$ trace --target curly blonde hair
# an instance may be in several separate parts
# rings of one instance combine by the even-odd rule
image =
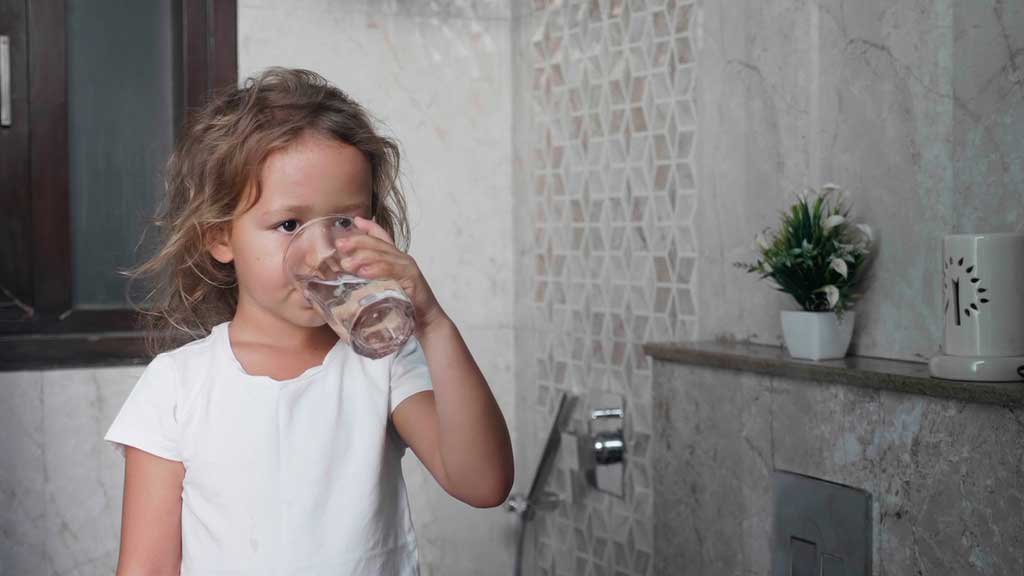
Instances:
[[[359,149],[370,163],[372,178],[371,217],[391,235],[399,249],[407,250],[409,239],[406,204],[399,182],[399,149],[396,142],[375,132],[371,115],[353,99],[313,71],[275,67],[247,79],[242,87],[232,87],[219,93],[192,117],[166,166],[166,195],[153,222],[160,234],[154,256],[124,274],[132,281],[143,279],[152,282],[142,303],[132,303],[141,316],[149,351],[154,354],[209,334],[212,327],[233,317],[239,296],[234,266],[216,261],[207,250],[210,237],[218,227],[230,222],[236,213],[245,211],[258,201],[261,193],[260,171],[269,154],[291,144],[307,131],[340,141]],[[244,194],[251,184],[254,194]]]

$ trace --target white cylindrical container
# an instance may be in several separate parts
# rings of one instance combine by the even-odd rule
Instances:
[[[937,377],[982,380],[1014,380],[1023,378],[1020,365],[1024,363],[1024,233],[966,234],[946,236],[944,240],[943,261],[943,308],[945,317],[943,354],[931,360],[932,373]]]

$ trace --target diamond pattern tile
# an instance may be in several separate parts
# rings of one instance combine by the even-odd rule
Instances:
[[[540,574],[647,575],[652,571],[650,362],[640,349],[643,341],[694,339],[698,311],[695,298],[696,242],[693,233],[697,181],[692,166],[698,136],[692,94],[695,77],[695,52],[691,37],[694,2],[674,0],[533,0],[524,66],[530,96],[522,100],[532,136],[530,149],[520,151],[530,175],[526,197],[535,221],[527,239],[532,260],[532,317],[538,331],[535,384],[535,409],[541,422],[551,417],[558,391],[610,390],[626,395],[628,418],[626,426],[629,460],[625,500],[587,490],[581,473],[565,461],[556,466],[549,487],[565,499],[559,509],[538,519],[536,555],[530,561]],[[582,426],[583,418],[577,413],[573,426]]]

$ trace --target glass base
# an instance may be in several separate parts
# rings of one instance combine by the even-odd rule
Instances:
[[[403,347],[415,330],[414,309],[411,303],[406,300],[390,297],[385,297],[362,308],[352,326],[352,346],[355,352],[365,357],[376,359],[395,353]]]
[[[304,284],[307,297],[321,313],[343,342],[350,345],[357,354],[373,359],[377,359],[392,354],[402,348],[415,331],[414,307],[396,282],[389,280],[368,281],[354,276],[347,275],[341,278],[329,281],[308,278]]]

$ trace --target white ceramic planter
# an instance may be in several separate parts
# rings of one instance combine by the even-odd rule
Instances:
[[[845,357],[851,341],[855,317],[854,312],[848,310],[843,316],[842,321],[838,320],[834,312],[781,311],[781,319],[785,343],[790,355],[794,358],[810,360],[836,359]]]

